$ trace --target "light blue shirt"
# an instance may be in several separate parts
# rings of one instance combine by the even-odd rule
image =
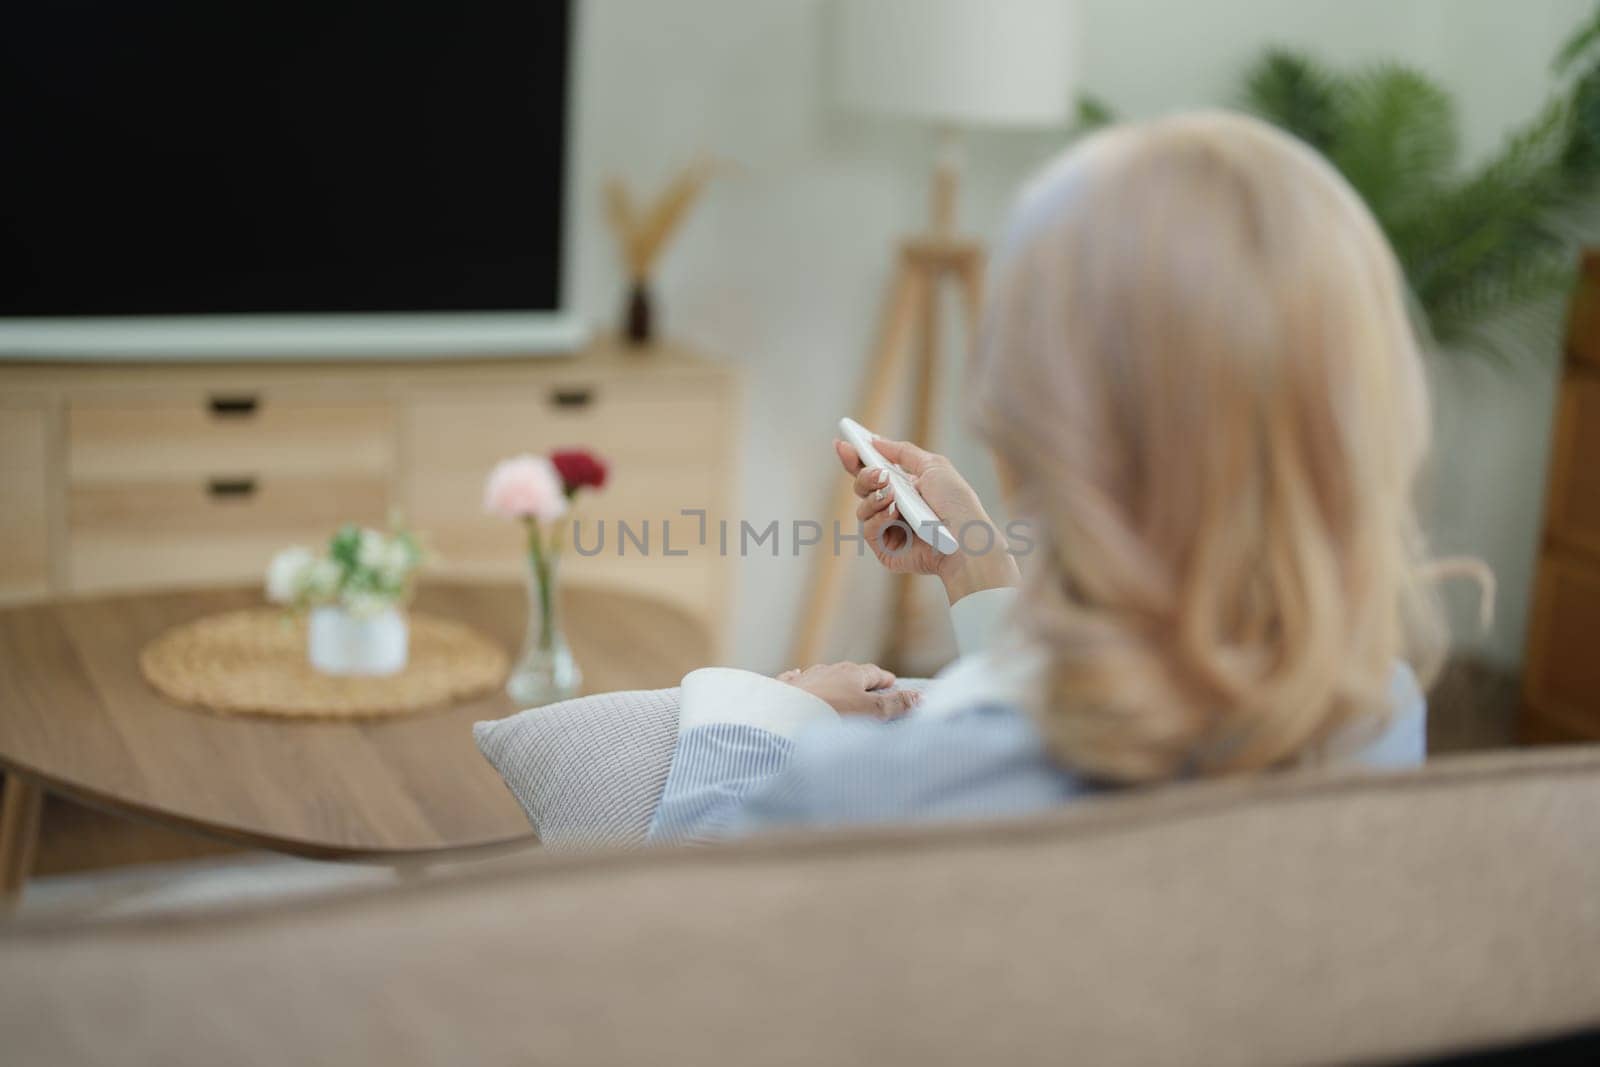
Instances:
[[[701,841],[777,828],[990,819],[1039,812],[1090,792],[1092,787],[1054,762],[1028,708],[1040,659],[1025,652],[996,652],[991,648],[1015,595],[1014,590],[989,590],[962,599],[951,610],[963,658],[932,682],[914,713],[894,723],[838,715],[824,702],[792,686],[749,672],[715,669],[694,672],[684,679],[678,745],[648,839],[660,843]],[[1398,664],[1391,682],[1392,716],[1330,740],[1314,756],[1318,762],[1395,768],[1419,765],[1425,757],[1426,703],[1410,669]]]

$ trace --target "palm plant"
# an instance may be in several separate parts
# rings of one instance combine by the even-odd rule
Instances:
[[[1420,325],[1442,348],[1505,355],[1497,325],[1511,320],[1570,288],[1581,221],[1600,201],[1600,7],[1567,44],[1556,59],[1557,90],[1539,114],[1513,131],[1496,153],[1474,170],[1462,172],[1454,101],[1424,73],[1390,62],[1347,73],[1330,69],[1305,54],[1283,49],[1270,50],[1246,72],[1242,94],[1245,107],[1319,149],[1345,176],[1366,201],[1394,248],[1410,284]]]

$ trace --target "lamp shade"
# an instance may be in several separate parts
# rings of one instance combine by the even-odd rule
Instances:
[[[1052,125],[1066,120],[1072,101],[1074,27],[1070,0],[834,0],[832,15],[835,90],[838,102],[846,108],[867,113],[953,125]]]

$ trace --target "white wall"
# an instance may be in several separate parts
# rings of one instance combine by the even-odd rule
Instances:
[[[920,131],[841,118],[827,103],[822,35],[824,0],[581,0],[576,137],[576,306],[598,325],[614,323],[622,284],[599,206],[598,183],[613,172],[649,188],[703,149],[739,163],[739,171],[714,186],[665,262],[658,288],[664,330],[744,367],[748,384],[742,510],[759,521],[818,516],[836,475],[828,450],[833,420],[853,406],[896,237],[917,228],[924,214],[929,138]],[[1083,83],[1129,117],[1231,101],[1242,65],[1270,42],[1304,46],[1336,63],[1403,58],[1433,71],[1459,96],[1468,149],[1480,154],[1541,101],[1555,45],[1590,7],[1585,0],[1081,0]],[[1490,635],[1465,635],[1504,661],[1519,657],[1549,428],[1551,361],[1541,352],[1512,377],[1445,363],[1439,370],[1440,456],[1431,512],[1440,545],[1483,555],[1502,576],[1502,611]],[[810,563],[786,556],[751,558],[740,568],[736,663],[763,669],[782,667]],[[972,139],[963,219],[979,235],[996,231],[1012,189],[1064,141],[1060,133],[984,134]],[[853,565],[854,625],[840,627],[837,655],[871,656],[871,565]],[[953,416],[939,443],[987,486],[988,473]]]

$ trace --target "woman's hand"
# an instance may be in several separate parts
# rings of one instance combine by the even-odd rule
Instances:
[[[859,500],[856,513],[869,545],[881,564],[894,573],[932,574],[942,579],[952,605],[964,595],[981,589],[1015,585],[1018,581],[1018,569],[1005,547],[1004,534],[994,526],[975,491],[946,458],[905,442],[875,437],[874,444],[883,457],[906,472],[919,494],[963,545],[973,545],[972,554],[963,547],[947,557],[909,532],[909,523],[900,516],[886,472],[864,468],[853,446],[836,439],[835,452],[846,473],[854,476],[854,491]],[[989,526],[993,536],[974,534],[969,528],[975,523]]]
[[[840,662],[789,670],[777,675],[778,680],[804,690],[822,699],[842,715],[866,715],[881,719],[893,719],[902,716],[916,703],[920,694],[912,691],[898,691],[891,689],[897,679],[893,674],[875,665]]]

